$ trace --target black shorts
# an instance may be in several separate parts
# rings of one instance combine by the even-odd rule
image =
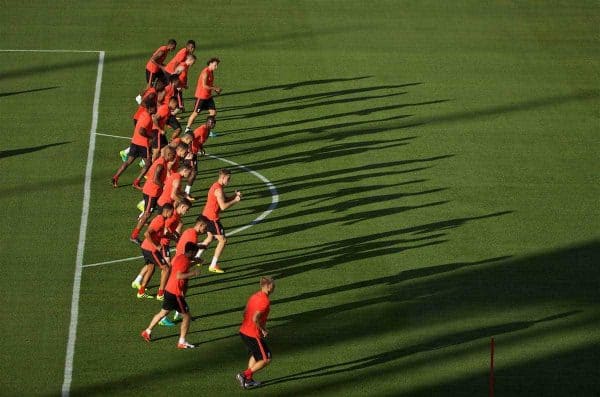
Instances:
[[[161,248],[161,253],[165,259],[170,259],[171,257],[170,244],[165,244],[167,245],[161,245],[162,249]]]
[[[191,159],[187,160],[189,159],[184,160],[183,163],[184,164],[191,167],[191,168],[197,172],[198,170],[198,158],[197,154],[193,154]]]
[[[143,195],[145,206],[144,205],[145,211],[143,212],[148,212],[146,213],[151,214],[154,210],[156,206],[157,208],[157,203],[158,197],[151,197],[146,194],[143,194]]]
[[[174,130],[181,129],[181,125],[180,123],[174,115],[170,115],[167,120],[166,124],[169,126]]]
[[[175,310],[181,313],[189,313],[189,307],[183,296],[178,296],[171,293],[165,290],[164,295],[164,300],[162,304],[162,309],[170,311]]]
[[[256,361],[266,360],[270,360],[272,356],[269,348],[267,344],[263,338],[257,338],[248,336],[240,332],[240,336],[244,343],[247,347],[249,351]]]
[[[167,80],[165,75],[163,71],[159,70],[157,73],[153,73],[146,69],[145,71],[146,73],[146,82],[149,83],[154,84],[156,80],[161,79],[164,83]]]
[[[215,221],[211,220],[208,220],[207,225],[207,232],[208,232],[214,235],[220,235],[225,236],[225,232],[223,227],[219,220]]]
[[[168,145],[168,141],[165,135],[163,134],[158,133],[158,131],[155,132],[157,133],[153,133],[153,137],[151,143],[151,147],[154,149],[158,148],[160,142],[160,148],[162,148]]]
[[[153,264],[158,266],[162,268],[167,267],[168,267],[168,263],[165,260],[160,251],[150,251],[143,249],[142,248],[142,253],[146,264]]]
[[[128,156],[131,157],[138,158],[140,157],[145,159],[148,158],[148,151],[146,147],[131,143],[129,148],[129,152]]]
[[[211,98],[205,99],[196,98],[196,101],[194,109],[196,113],[201,113],[202,110],[207,110],[212,109],[212,110],[216,109],[214,101],[212,97]]]

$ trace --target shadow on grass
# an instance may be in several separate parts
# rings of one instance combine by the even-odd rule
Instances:
[[[36,146],[32,147],[16,149],[6,150],[0,151],[0,159],[15,156],[31,153],[55,146],[60,146],[66,144],[71,143],[71,141],[65,141],[61,142]]]
[[[521,258],[492,258],[479,261],[409,269],[405,275],[384,276],[343,286],[338,279],[331,279],[331,288],[322,295],[307,284],[306,296],[275,298],[272,311],[270,344],[274,353],[273,367],[281,365],[277,357],[285,355],[290,374],[271,379],[265,392],[304,395],[332,392],[345,393],[354,390],[366,380],[386,382],[386,390],[403,390],[404,382],[398,375],[406,371],[452,372],[457,359],[462,353],[479,354],[479,346],[469,343],[495,336],[508,338],[521,348],[534,365],[529,368],[519,362],[505,362],[498,374],[498,384],[510,390],[535,390],[535,385],[573,382],[573,374],[584,395],[590,395],[597,380],[586,378],[597,371],[594,355],[599,350],[584,340],[579,341],[583,349],[576,345],[551,360],[530,349],[529,343],[539,335],[554,337],[558,344],[567,329],[597,329],[598,317],[588,315],[582,324],[581,319],[599,300],[599,241],[592,241],[580,245]],[[205,368],[220,368],[231,383],[218,390],[226,394],[235,389],[234,373],[244,368],[246,359],[244,347],[232,330],[213,335],[206,332],[204,340],[218,342],[201,344],[199,350],[200,360],[198,354],[182,354],[167,364],[159,360],[152,369],[141,371],[132,366],[126,372],[107,379],[99,377],[77,381],[72,389],[72,396],[109,395],[144,384],[163,385],[188,375],[202,385],[209,381],[197,376]],[[428,384],[430,390],[444,385],[461,386],[463,395],[480,395],[482,382],[471,382],[470,377],[457,370],[455,378]],[[337,348],[338,355],[323,354],[318,362],[305,362],[304,353]],[[335,287],[341,292],[355,287],[363,289],[361,294],[333,296]],[[392,349],[381,344],[382,338],[397,335],[397,346]],[[434,350],[439,351],[435,363],[422,354]],[[318,304],[307,310],[307,298],[319,298]],[[269,368],[259,374],[258,378],[269,378]],[[103,366],[90,355],[86,362]],[[408,333],[417,341],[409,342],[402,336]],[[135,328],[132,337],[143,346]],[[285,282],[280,282],[278,292],[284,294]],[[569,369],[568,363],[576,364],[577,374]],[[548,389],[547,396],[563,396]],[[583,354],[584,360],[576,358],[575,353]],[[453,325],[446,331],[445,324],[449,322]],[[484,366],[487,352],[482,351]],[[566,363],[559,358],[571,357]],[[301,381],[313,377],[313,382]]]
[[[243,94],[274,90],[292,90],[296,88],[302,87],[344,82],[355,81],[361,80],[374,77],[370,75],[364,75],[366,76],[361,76],[346,78],[334,78],[314,80],[310,80],[266,86],[252,89],[229,92],[225,92],[220,96],[222,97]]]
[[[19,91],[0,93],[0,97],[4,97],[22,94],[36,92],[50,90],[60,88],[59,86],[51,86],[53,87],[48,87],[32,89]]]
[[[346,267],[354,262],[381,256],[399,254],[404,251],[441,244],[447,241],[445,232],[476,220],[489,219],[511,214],[512,210],[465,218],[458,218],[383,232],[363,235],[293,250],[272,252],[260,255],[254,255],[250,258],[242,258],[244,265],[228,268],[227,277],[203,281],[199,284],[190,285],[188,296],[200,295],[207,292],[192,292],[195,288],[200,287],[204,288],[239,281],[256,280],[260,275],[269,274],[279,280],[306,272],[333,268],[342,266]],[[276,259],[265,261],[260,257],[278,255]],[[237,288],[237,284],[220,289]],[[405,277],[407,273],[403,272],[401,277]],[[475,262],[475,264],[487,263],[486,262]],[[469,266],[462,263],[460,267]],[[411,233],[413,236],[404,236]]]
[[[353,360],[320,367],[279,378],[268,380],[264,385],[269,385],[296,380],[306,379],[324,376],[328,376],[346,372],[360,370],[374,366],[381,365],[391,361],[397,360],[407,356],[420,353],[449,347],[470,342],[476,340],[518,331],[526,329],[540,323],[562,319],[581,312],[577,310],[557,314],[540,319],[531,321],[518,321],[463,331],[451,334],[444,335],[421,344],[398,349]]]

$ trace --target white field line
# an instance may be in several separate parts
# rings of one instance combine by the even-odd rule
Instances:
[[[96,137],[95,133],[98,123],[99,105],[103,71],[105,51],[95,51],[99,55],[92,114],[92,120],[89,143],[84,185],[83,205],[82,210],[75,268],[71,306],[71,313],[68,339],[64,372],[64,378],[62,388],[62,397],[68,397],[70,392],[70,387],[72,382],[73,364],[77,331],[80,294],[83,260],[88,222],[89,209],[91,189],[91,183]],[[95,52],[93,51],[69,51],[72,52]],[[60,52],[58,51],[48,51],[46,52]]]
[[[265,177],[261,174],[245,166],[230,160],[212,155],[208,154],[206,155],[217,160],[225,162],[253,175],[265,183],[271,194],[271,203],[267,209],[251,222],[247,225],[237,228],[230,232],[227,232],[227,235],[233,235],[249,228],[255,225],[265,219],[277,206],[279,202],[279,196],[275,185],[272,183]],[[143,256],[136,256],[131,257],[96,263],[81,266],[85,268],[90,267],[94,267],[140,259]],[[98,133],[95,135],[99,135],[117,138],[129,139],[131,138],[127,137],[112,135]]]
[[[0,49],[0,52],[36,52],[59,53],[104,53],[104,51],[92,50],[70,50],[50,49]]]

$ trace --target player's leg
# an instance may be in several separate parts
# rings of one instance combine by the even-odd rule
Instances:
[[[120,167],[118,169],[114,175],[111,180],[113,184],[113,188],[118,186],[118,180],[120,176],[135,160],[139,154],[133,144],[131,144],[129,152],[126,161],[121,163]]]
[[[139,238],[139,234],[146,223],[149,219],[155,208],[157,203],[158,197],[152,197],[144,194],[145,210],[138,219],[137,223],[132,232],[130,237],[130,241],[136,244],[141,245]]]
[[[187,184],[184,190],[185,194],[190,197],[191,197],[191,189],[194,182],[196,178],[198,171],[198,158],[197,154],[194,154],[192,159],[190,160],[190,164],[192,168],[187,180]]]
[[[194,348],[195,346],[187,342],[186,338],[191,320],[191,316],[189,310],[189,308],[183,296],[176,296],[177,303],[178,307],[177,311],[182,315],[182,322],[180,328],[180,335],[177,347],[181,349]],[[168,292],[165,293],[169,294]]]
[[[160,281],[159,287],[157,295],[157,300],[163,300],[164,298],[164,289],[166,285],[170,272],[170,268],[168,265],[164,264],[161,268],[161,272]]]
[[[191,127],[194,121],[200,112],[202,111],[201,106],[203,101],[199,98],[196,98],[196,101],[193,109],[188,119],[185,131],[186,133],[192,131]]]
[[[244,388],[250,388],[260,386],[259,382],[254,381],[253,377],[254,373],[258,372],[270,363],[271,359],[271,351],[262,338],[254,338],[240,333],[241,337],[251,354],[248,363],[247,369],[238,374],[236,377],[240,384]]]
[[[214,234],[209,231],[207,231],[207,236],[201,244],[201,245],[205,246],[203,248],[199,248],[195,257],[196,259],[200,258],[202,254],[206,249],[210,243],[214,240]]]
[[[218,264],[218,260],[220,257],[227,243],[226,237],[222,234],[215,236],[217,240],[217,243],[211,263],[209,267],[209,271],[217,273],[223,273],[224,271],[220,268]]]
[[[141,283],[145,274],[147,271],[147,266],[145,263],[144,266],[141,268],[139,273],[131,284],[132,288],[136,289],[137,291],[141,287]]]
[[[134,180],[133,185],[136,189],[142,190],[140,183],[143,179],[143,178],[148,171],[152,164],[152,156],[151,149],[149,148],[143,148],[146,149],[143,157],[144,159],[144,166],[141,170],[140,173],[136,179]]]
[[[149,342],[151,341],[151,333],[152,329],[156,326],[161,319],[165,317],[169,314],[170,310],[162,308],[154,317],[153,317],[149,325],[141,334],[142,338]]]
[[[153,296],[149,295],[146,291],[146,287],[154,272],[155,266],[153,257],[152,252],[142,249],[142,253],[146,264],[146,270],[139,285],[137,293],[137,298],[142,299],[153,299]]]

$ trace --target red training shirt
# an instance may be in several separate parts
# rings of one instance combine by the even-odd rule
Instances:
[[[150,139],[146,137],[141,135],[140,130],[144,129],[147,134],[150,134],[152,130],[153,122],[152,118],[150,114],[144,107],[144,111],[138,117],[134,130],[134,132],[131,143],[144,147],[149,148],[150,146]]]
[[[148,229],[151,241],[147,241],[149,240],[145,238],[141,245],[141,248],[153,252],[157,250],[155,245],[159,245],[164,233],[165,222],[165,218],[159,213],[152,221],[148,227]]]
[[[166,219],[164,227],[166,232],[170,233],[171,235],[176,232],[176,231],[181,219],[181,216],[175,211],[174,211],[172,216]],[[169,244],[169,238],[165,235],[161,238],[160,243],[161,245],[166,246]]]
[[[165,180],[162,192],[157,202],[157,204],[161,207],[168,203],[173,204],[172,196],[173,186],[173,181],[177,180],[181,180],[182,176],[179,172],[172,172]]]
[[[244,314],[243,320],[239,332],[247,336],[257,338],[262,337],[259,330],[253,320],[253,315],[259,310],[261,313],[259,317],[259,323],[264,329],[270,309],[270,301],[268,295],[261,290],[252,295],[248,300]]]
[[[207,65],[202,71],[198,79],[197,86],[195,93],[196,98],[204,99],[208,99],[212,97],[211,90],[206,88],[203,83],[204,76],[207,76],[207,82],[209,86],[213,86],[214,77],[212,72]]]
[[[219,219],[220,208],[219,204],[215,195],[215,191],[220,189],[222,192],[223,186],[219,182],[215,182],[209,190],[206,203],[202,213],[205,217],[212,221],[218,221]]]
[[[160,47],[153,53],[153,54],[149,61],[147,62],[146,69],[150,72],[154,74],[159,72],[161,69],[150,60],[159,52],[162,51],[163,55],[156,60],[156,63],[162,65],[167,56],[170,51],[169,47],[165,45]]]
[[[193,133],[194,139],[193,137],[191,148],[193,154],[197,154],[202,148],[208,137],[210,132],[206,124],[204,124],[194,130]]]
[[[177,279],[177,273],[188,273],[191,262],[190,259],[183,255],[176,255],[171,264],[171,272],[165,287],[166,291],[177,296],[184,296],[187,289],[187,279]]]
[[[147,179],[144,185],[143,189],[143,193],[151,197],[159,197],[162,192],[162,186],[158,185],[154,182],[155,174],[158,166],[162,164],[162,168],[159,178],[163,186],[167,176],[167,162],[165,158],[161,156],[156,160],[152,164],[150,168],[147,173]]]
[[[178,242],[176,246],[176,255],[182,255],[185,251],[185,245],[189,242],[193,242],[191,243],[197,244],[197,232],[193,227],[186,230],[182,233]]]

